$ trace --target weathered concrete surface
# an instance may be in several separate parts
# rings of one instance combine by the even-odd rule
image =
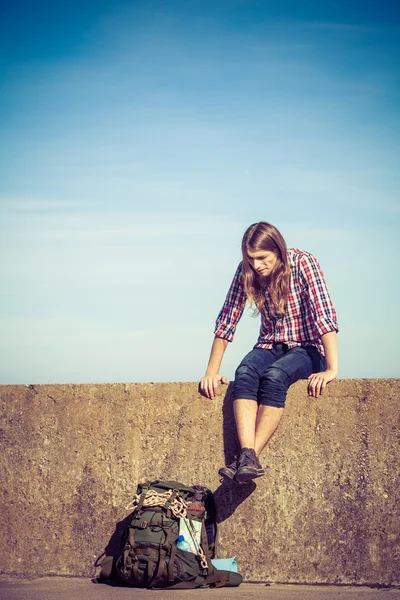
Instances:
[[[240,600],[250,598],[258,600],[400,600],[400,589],[374,589],[363,587],[349,587],[286,585],[244,584],[237,588],[229,588],[190,590],[185,591],[177,590],[159,590],[155,591],[96,585],[87,579],[63,578],[53,577],[33,580],[0,579],[0,600],[83,600],[115,600],[131,599],[138,600],[147,600],[154,598],[159,600],[160,596],[168,600],[228,600],[235,599]]]
[[[261,459],[267,466],[266,476],[251,485],[220,484],[217,472],[225,457],[230,460],[236,445],[229,393],[211,401],[200,396],[194,383],[8,386],[0,386],[0,453],[2,518],[0,522],[0,571],[28,575],[48,574],[94,576],[93,559],[104,550],[115,528],[115,523],[127,514],[124,507],[129,503],[138,483],[149,478],[177,479],[189,484],[198,482],[216,490],[220,524],[219,556],[237,555],[240,570],[247,581],[314,583],[346,583],[396,585],[400,583],[398,523],[399,425],[400,380],[346,380],[331,383],[323,397],[317,400],[307,397],[305,382],[299,382],[290,389],[284,421]]]

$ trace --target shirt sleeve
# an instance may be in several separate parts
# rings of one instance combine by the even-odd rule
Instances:
[[[242,278],[242,263],[240,263],[234,276],[224,303],[220,312],[217,318],[214,333],[216,337],[223,338],[230,342],[232,342],[237,325],[242,315],[246,302],[246,292],[245,294]]]
[[[325,280],[320,266],[316,258],[310,254],[305,254],[301,257],[299,265],[300,279],[302,285],[308,293],[309,299],[317,330],[320,336],[333,331],[339,331],[338,326],[336,312],[331,300]]]

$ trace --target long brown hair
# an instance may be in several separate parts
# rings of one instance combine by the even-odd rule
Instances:
[[[270,312],[275,316],[284,315],[289,291],[290,279],[290,268],[286,244],[284,239],[276,227],[266,222],[259,222],[251,225],[246,231],[243,237],[242,244],[243,266],[243,279],[244,287],[249,303],[255,307],[256,315],[260,312],[265,302],[265,292],[268,284],[271,304],[269,306]],[[249,254],[257,251],[273,251],[277,256],[277,263],[271,274],[266,278],[259,277],[253,269],[249,261]]]

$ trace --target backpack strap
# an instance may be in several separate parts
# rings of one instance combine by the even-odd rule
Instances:
[[[170,505],[177,496],[178,495],[178,491],[177,489],[173,489],[172,492],[170,496],[165,503],[163,507],[164,509],[168,510],[168,509]]]
[[[125,547],[123,554],[123,563],[127,565],[133,572],[135,578],[139,579],[138,565],[138,561],[137,557],[135,553],[136,546],[134,538],[134,532],[133,527],[129,527],[128,534],[128,540],[131,547]]]
[[[147,577],[148,585],[153,582],[156,565],[155,561],[153,559],[152,555],[149,555],[149,558],[147,566]]]
[[[159,560],[157,572],[148,587],[152,587],[157,582],[161,579],[165,579],[168,573],[168,581],[174,581],[174,576],[173,569],[175,560],[176,548],[176,543],[174,543],[175,538],[170,532],[169,528],[162,526],[165,538],[162,544],[160,544],[159,551]],[[168,570],[166,568],[166,557],[169,550],[171,550],[170,552]]]
[[[176,498],[180,490],[174,489],[173,490],[169,498],[168,498],[163,506],[163,507],[166,511],[168,516],[172,515],[171,514],[171,512],[169,509],[170,506]]]
[[[145,497],[149,489],[149,484],[145,484],[141,486],[141,491],[139,501],[137,507],[136,505],[135,513],[137,510],[137,512],[141,510],[142,509]]]
[[[125,549],[124,554],[124,563],[129,564],[129,565],[133,572],[134,577],[139,580],[140,578],[138,570],[138,561],[137,557],[135,553],[136,546],[134,536],[134,528],[129,526],[128,534],[128,538],[130,546],[130,549]],[[139,514],[143,506],[144,501],[147,493],[150,487],[149,481],[145,484],[141,485],[141,489],[140,496],[138,504],[135,509],[134,513]],[[154,562],[150,559],[148,563],[148,578],[149,582],[152,576],[153,577],[155,566]],[[152,572],[149,571],[152,567]],[[131,555],[131,554],[133,554],[133,560]]]
[[[166,565],[166,557],[168,549],[168,547],[167,546],[163,544],[160,548],[159,553],[159,560],[157,572],[151,581],[151,585],[153,586],[159,579],[163,579],[163,575]],[[154,574],[154,569],[153,571],[153,576]]]
[[[176,543],[173,543],[171,547],[171,551],[170,556],[168,568],[168,581],[170,582],[174,581],[175,577],[174,572],[175,559],[176,553]]]

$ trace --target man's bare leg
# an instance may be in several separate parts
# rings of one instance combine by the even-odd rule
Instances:
[[[234,479],[240,483],[246,483],[257,477],[263,476],[264,472],[257,458],[275,431],[283,415],[284,409],[275,407],[263,406],[258,406],[257,402],[247,399],[238,399],[233,402],[237,432],[241,449],[248,449],[241,453],[241,457],[236,465],[232,464],[219,470],[220,475]],[[253,450],[253,457],[247,453]]]
[[[238,399],[233,402],[233,405],[236,425],[240,446],[242,448],[246,447],[255,449],[255,438],[257,414],[258,410],[258,405],[256,401],[248,399]]]
[[[258,402],[248,399],[239,399],[234,401],[234,411],[238,436],[241,449],[240,456],[236,464],[230,466],[230,471],[234,471],[234,478],[237,483],[248,483],[255,478],[260,477],[264,475],[264,471],[259,462],[255,453],[256,427],[258,408]],[[226,470],[221,474],[227,474]]]
[[[260,405],[258,408],[256,420],[255,433],[254,448],[257,456],[259,456],[261,452],[276,430],[283,416],[284,408]]]

